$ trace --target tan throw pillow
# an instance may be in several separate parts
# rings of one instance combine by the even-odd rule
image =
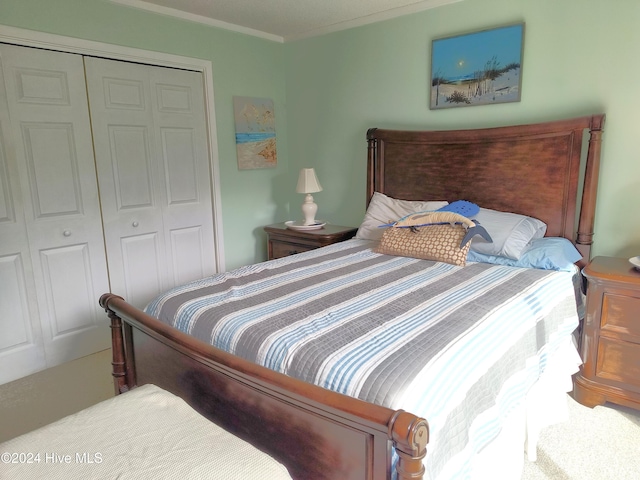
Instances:
[[[376,253],[409,257],[444,262],[460,266],[465,266],[467,257],[471,242],[467,241],[462,247],[461,245],[469,227],[475,224],[468,219],[458,214],[446,212],[446,214],[415,215],[402,219],[392,226],[386,229],[378,246],[374,249]]]

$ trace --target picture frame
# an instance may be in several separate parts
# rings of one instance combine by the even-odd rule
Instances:
[[[522,69],[525,24],[523,22],[464,34],[434,39],[431,46],[430,99],[429,107],[433,110],[460,107],[516,102],[521,101]]]
[[[274,103],[272,99],[240,96],[233,96],[233,104],[236,135],[236,151],[239,170],[247,170],[269,168],[275,168],[277,164],[277,156],[275,122]]]

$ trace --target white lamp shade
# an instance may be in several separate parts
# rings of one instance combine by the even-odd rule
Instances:
[[[313,193],[322,191],[322,188],[319,182],[315,172],[314,168],[303,168],[300,172],[297,184],[296,191],[298,193]]]

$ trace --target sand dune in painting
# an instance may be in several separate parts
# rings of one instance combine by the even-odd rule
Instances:
[[[463,81],[455,83],[442,83],[431,87],[431,105],[441,108],[460,106],[477,105],[508,102],[518,101],[520,93],[520,67],[510,70],[500,75],[494,81],[483,80],[480,82],[491,82],[488,84],[483,85],[482,93],[478,95],[478,81],[472,80]]]
[[[271,138],[266,140],[254,142],[238,143],[237,148],[238,165],[240,169],[250,169],[276,167],[277,163],[276,144],[276,138]]]

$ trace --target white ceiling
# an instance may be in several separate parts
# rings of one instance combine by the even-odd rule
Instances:
[[[223,28],[282,42],[313,36],[376,22],[433,8],[463,0],[111,0],[112,2]]]

